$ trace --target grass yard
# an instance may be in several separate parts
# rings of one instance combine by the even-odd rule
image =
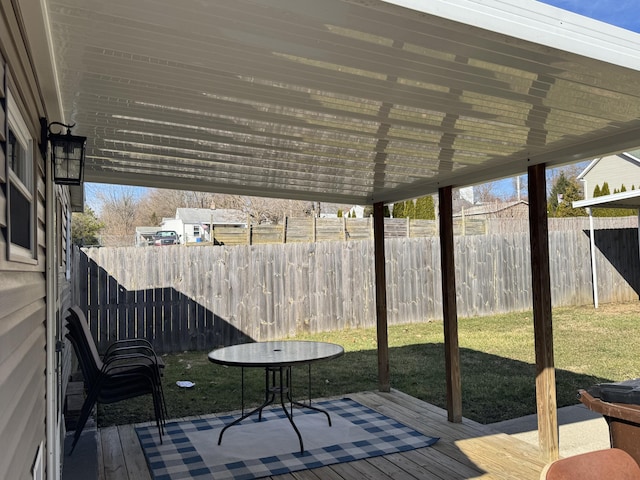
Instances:
[[[490,423],[535,413],[535,365],[532,312],[520,312],[487,317],[459,319],[459,334],[464,416],[482,423]],[[553,319],[558,407],[575,404],[577,390],[600,382],[618,381],[640,377],[640,302],[627,304],[605,305],[596,310],[591,306],[554,309]],[[209,362],[205,352],[185,352],[163,356],[166,364],[164,382],[170,418],[236,410],[240,407],[240,369],[215,365]],[[440,321],[389,327],[391,387],[438,406],[445,407],[446,393],[444,365],[443,327]],[[344,346],[346,354],[341,358],[312,365],[312,397],[316,398],[377,389],[376,329],[361,329],[297,336],[296,340],[313,340],[333,342]],[[151,398],[139,398],[117,404],[100,406],[98,420],[100,426],[133,423],[152,419]],[[262,369],[245,369],[246,402],[257,405],[262,399],[264,373]],[[306,396],[306,368],[294,369],[294,392],[301,397]],[[177,380],[189,380],[197,384],[191,389],[180,389],[175,385]]]

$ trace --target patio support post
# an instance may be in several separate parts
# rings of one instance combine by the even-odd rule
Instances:
[[[536,394],[539,446],[547,461],[553,461],[559,457],[559,436],[557,418],[557,408],[553,346],[552,312],[550,280],[546,188],[545,171],[545,163],[528,167],[529,203],[529,218],[531,253],[532,287],[536,367]]]
[[[462,420],[462,401],[459,346],[455,274],[455,266],[453,232],[452,191],[452,187],[448,186],[439,189],[439,215],[442,289],[445,353],[445,358],[448,420],[459,424]]]
[[[385,255],[384,244],[384,204],[380,202],[373,204],[374,234],[374,255],[375,277],[376,305],[377,329],[378,376],[379,384],[379,390],[383,392],[390,392],[390,386],[389,357],[386,288]]]

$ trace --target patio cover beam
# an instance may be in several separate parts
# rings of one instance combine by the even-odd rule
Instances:
[[[529,218],[531,253],[532,287],[536,367],[536,396],[539,444],[542,453],[549,462],[557,459],[559,454],[559,440],[553,345],[552,310],[551,299],[546,191],[545,164],[528,167],[529,203]]]
[[[460,367],[460,358],[458,336],[458,327],[456,293],[455,274],[454,239],[453,229],[452,188],[448,186],[439,189],[440,246],[441,258],[441,281],[442,287],[445,358],[447,403],[448,421],[458,423],[462,422],[462,397]]]
[[[374,206],[374,255],[375,277],[377,332],[378,371],[379,385],[379,390],[383,392],[390,392],[390,386],[389,350],[388,343],[388,326],[386,292],[385,250],[384,246],[384,203],[376,203]]]

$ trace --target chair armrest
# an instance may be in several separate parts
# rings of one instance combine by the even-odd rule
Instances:
[[[103,361],[113,357],[117,357],[123,355],[128,355],[136,353],[147,356],[151,359],[157,359],[157,356],[154,350],[144,346],[122,346],[124,347],[113,348],[109,349],[103,356]]]
[[[134,338],[132,339],[128,339],[118,340],[111,343],[107,348],[104,354],[105,357],[109,355],[112,350],[117,349],[123,347],[136,346],[145,347],[153,350],[153,346],[148,340],[140,338]]]
[[[108,374],[110,370],[115,368],[138,367],[144,367],[160,375],[160,366],[155,362],[153,357],[143,354],[133,352],[127,354],[111,355],[108,359],[104,359],[101,373]]]
[[[127,354],[138,353],[146,355],[150,358],[152,358],[159,368],[164,368],[165,365],[161,357],[157,355],[150,342],[145,339],[126,339],[112,342],[106,350],[103,356],[103,361],[105,361],[113,356],[119,356],[123,354]]]

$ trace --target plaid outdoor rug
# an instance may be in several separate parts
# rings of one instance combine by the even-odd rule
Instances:
[[[220,429],[237,417],[231,416],[214,417],[169,423],[161,445],[155,425],[135,427],[152,475],[155,480],[199,478],[233,479],[247,480],[393,453],[430,446],[439,439],[426,436],[400,423],[350,399],[319,402],[314,405],[330,412],[333,426],[329,427],[325,414],[306,409],[294,409],[294,419],[303,438],[305,450],[301,455],[298,438],[279,405],[264,409],[262,422],[258,422],[256,414],[225,431],[221,446],[216,445]]]

